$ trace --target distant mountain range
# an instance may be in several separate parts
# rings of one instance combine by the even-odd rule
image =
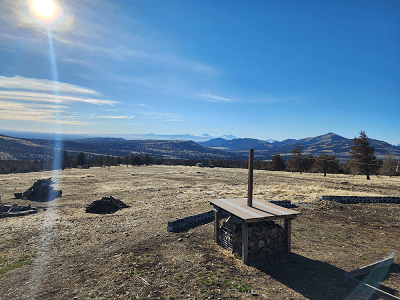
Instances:
[[[54,147],[65,150],[74,155],[80,152],[84,152],[88,155],[104,155],[123,156],[131,154],[148,155],[155,157],[187,159],[217,159],[244,160],[248,158],[248,149],[253,147],[255,160],[270,160],[275,153],[280,153],[282,157],[287,158],[296,144],[301,145],[304,155],[311,154],[316,157],[322,153],[334,155],[343,162],[349,158],[349,151],[352,144],[352,139],[348,139],[333,133],[329,133],[324,135],[296,140],[288,139],[280,142],[274,140],[266,141],[248,138],[237,138],[230,136],[223,138],[212,138],[202,142],[198,142],[183,140],[127,140],[122,138],[104,137],[89,137],[67,140],[60,142],[48,139],[29,139],[0,135],[0,159],[24,159],[30,154],[31,158],[46,159],[52,158]],[[383,159],[385,155],[390,154],[397,160],[400,153],[400,147],[391,145],[386,142],[370,139],[371,144],[375,147],[377,157]]]
[[[233,152],[240,155],[245,156],[249,148],[253,148],[255,151],[255,159],[270,159],[275,153],[279,153],[284,157],[288,157],[290,154],[290,150],[294,149],[295,145],[299,144],[302,148],[302,150],[305,155],[310,154],[317,156],[323,153],[330,155],[335,155],[339,160],[344,161],[349,158],[349,152],[350,148],[353,144],[352,139],[348,139],[333,133],[329,133],[324,135],[296,140],[294,139],[288,139],[280,142],[278,141],[270,142],[254,139],[239,139],[227,140],[219,138],[214,139],[204,142],[198,142],[202,145],[211,148]],[[400,155],[400,147],[378,140],[370,139],[371,145],[375,147],[377,157],[381,159],[386,155],[390,153],[394,156]]]
[[[225,159],[242,160],[241,156],[229,151],[223,151],[216,149],[208,148],[192,141],[185,141],[139,140],[125,140],[121,138],[89,138],[56,142],[52,140],[15,138],[3,135],[0,135],[0,159],[12,159],[21,160],[25,158],[29,155],[32,159],[49,159],[53,156],[54,148],[66,150],[72,155],[76,155],[80,152],[83,152],[90,156],[101,155],[125,156],[130,154],[139,155],[143,155],[148,154],[153,157],[162,157],[168,159],[201,159],[199,158],[212,159],[216,158]]]
[[[180,135],[163,135],[151,133],[145,134],[120,134],[116,135],[106,134],[63,134],[60,136],[53,133],[29,132],[6,130],[0,130],[0,134],[15,137],[29,139],[36,139],[53,140],[61,138],[63,140],[71,140],[91,138],[121,138],[127,140],[173,140],[186,141],[203,142],[215,138],[207,134],[203,134],[202,136],[196,136],[188,134]],[[225,135],[220,137],[228,140],[237,138],[232,135]]]

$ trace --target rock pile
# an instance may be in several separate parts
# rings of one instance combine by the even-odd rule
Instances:
[[[264,222],[250,223],[248,225],[248,230],[249,260],[259,258],[264,258],[269,255],[286,251],[286,239],[283,227],[272,221],[262,221]],[[220,239],[222,247],[230,251],[240,258],[242,254],[242,220],[231,215],[222,225],[220,231]]]
[[[100,200],[96,200],[86,207],[86,212],[89,213],[106,214],[113,213],[120,209],[130,207],[120,200],[116,199],[111,196],[109,197],[104,197]]]
[[[54,190],[52,186],[50,185],[54,184],[54,183],[51,178],[47,178],[49,179],[42,179],[38,180],[27,190],[23,193],[15,193],[14,195],[16,199],[30,200],[37,201],[50,201],[61,196],[63,191],[59,190]]]

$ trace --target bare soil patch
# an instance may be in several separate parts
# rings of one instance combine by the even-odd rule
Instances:
[[[307,202],[296,209],[302,213],[292,223],[292,253],[288,255],[275,255],[263,261],[254,261],[246,266],[213,242],[213,224],[208,224],[180,233],[167,233],[167,221],[203,212],[210,209],[209,200],[215,198],[247,197],[247,170],[234,169],[156,166],[130,167],[119,167],[64,170],[59,174],[62,197],[49,202],[14,199],[14,193],[26,191],[36,180],[51,177],[51,172],[0,175],[0,194],[2,203],[39,206],[39,213],[21,217],[0,219],[0,299],[145,299],[149,298],[174,299],[206,299],[210,297],[225,299],[245,298],[276,299],[344,299],[353,289],[342,281],[344,273],[380,259],[393,250],[399,252],[381,288],[399,297],[400,287],[399,204],[341,204],[314,201],[321,195],[381,195],[400,196],[399,178],[374,177],[368,182],[361,176],[307,174],[261,171],[254,171],[254,196],[266,200],[286,200]],[[94,201],[109,196],[119,199],[129,206],[110,214],[89,214],[84,209]]]

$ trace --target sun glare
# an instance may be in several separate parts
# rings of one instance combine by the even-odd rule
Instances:
[[[56,18],[59,14],[59,8],[57,4],[54,0],[31,0],[30,3],[30,7],[32,12],[35,17],[41,20],[46,21],[50,21]]]

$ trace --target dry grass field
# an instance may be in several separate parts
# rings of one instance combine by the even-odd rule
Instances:
[[[247,197],[247,170],[174,166],[153,166],[131,167],[120,167],[65,170],[56,176],[63,196],[50,202],[37,202],[14,199],[14,193],[26,191],[36,180],[51,177],[52,172],[0,175],[0,194],[2,203],[39,206],[39,213],[27,216],[0,219],[0,299],[146,299],[150,298],[173,299],[245,299],[249,298],[272,299],[344,299],[353,289],[342,281],[344,273],[381,259],[394,249],[399,253],[380,288],[399,297],[400,293],[400,239],[399,204],[344,204],[315,202],[320,195],[379,195],[400,196],[400,178],[379,177],[373,176],[369,182],[362,176],[307,174],[263,171],[254,171],[254,196],[260,199],[302,201],[314,205],[301,205],[295,209],[302,213],[292,223],[292,253],[272,256],[264,261],[251,262],[245,265],[229,253],[213,243],[213,224],[203,225],[182,233],[167,233],[167,221],[211,210],[209,200],[215,198]],[[85,213],[85,206],[105,196],[112,196],[131,206],[113,213],[101,215]],[[252,290],[258,295],[252,294],[246,290]]]

